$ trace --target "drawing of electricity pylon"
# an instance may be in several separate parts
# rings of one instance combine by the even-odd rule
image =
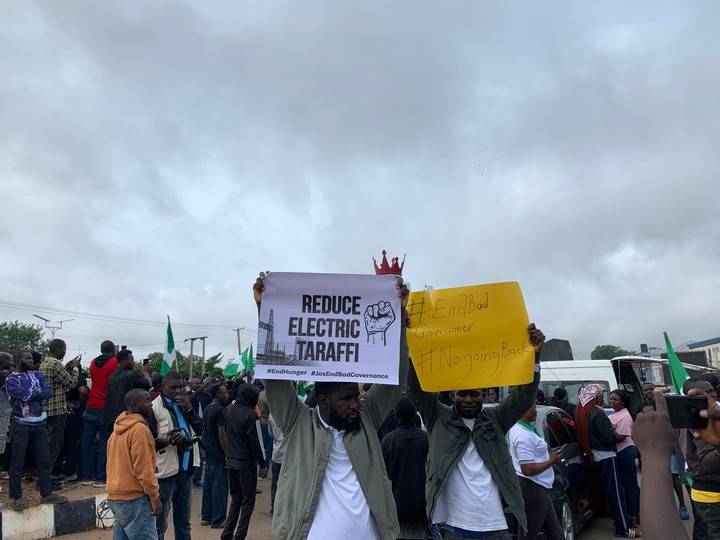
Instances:
[[[269,357],[272,353],[274,346],[274,314],[273,310],[270,310],[268,322],[259,321],[259,327],[264,330],[266,330],[266,334],[264,346],[264,355]]]

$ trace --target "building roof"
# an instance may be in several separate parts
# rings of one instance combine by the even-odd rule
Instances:
[[[691,349],[699,348],[720,343],[720,337],[714,337],[716,338],[711,338],[694,342],[688,343],[688,347]]]

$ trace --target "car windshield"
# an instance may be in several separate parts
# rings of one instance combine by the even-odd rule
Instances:
[[[602,385],[605,390],[604,401],[607,402],[607,394],[611,389],[608,381],[598,380],[588,380],[584,381],[572,381],[550,382],[545,381],[540,383],[539,387],[545,394],[548,404],[552,404],[551,400],[555,389],[562,386],[567,391],[569,402],[577,405],[579,390],[585,385],[593,383]]]

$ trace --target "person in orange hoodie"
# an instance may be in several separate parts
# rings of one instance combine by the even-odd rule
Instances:
[[[113,540],[158,540],[155,516],[160,515],[162,508],[159,495],[159,486],[156,476],[155,442],[146,420],[152,413],[151,398],[149,392],[141,389],[132,389],[125,397],[126,412],[121,413],[115,421],[113,432],[108,441],[107,454],[107,493],[108,503],[115,517]]]

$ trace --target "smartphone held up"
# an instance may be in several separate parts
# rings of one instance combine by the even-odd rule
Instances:
[[[674,429],[705,429],[708,425],[708,419],[700,416],[700,411],[708,409],[708,400],[707,396],[665,396],[666,401],[671,424]]]

